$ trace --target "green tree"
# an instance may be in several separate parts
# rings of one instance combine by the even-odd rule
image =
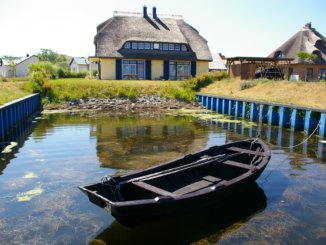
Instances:
[[[316,59],[317,59],[317,55],[315,54],[311,54],[307,52],[303,51],[299,51],[297,55],[299,59],[300,62],[306,62],[304,61],[308,62],[313,61]]]
[[[52,64],[56,63],[56,61],[59,55],[55,52],[50,49],[41,49],[39,53],[37,55],[38,59],[43,62],[51,62]]]

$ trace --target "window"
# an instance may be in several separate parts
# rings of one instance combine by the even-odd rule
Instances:
[[[274,58],[284,58],[285,56],[283,52],[281,51],[276,51],[274,55]]]
[[[307,68],[306,79],[307,81],[313,79],[313,68]]]
[[[175,51],[180,51],[181,49],[181,48],[180,44],[174,44]]]
[[[144,60],[123,60],[122,63],[122,79],[125,80],[130,80],[139,79],[143,80],[145,76],[145,64]]]
[[[137,46],[137,42],[132,42],[132,49],[137,49],[138,45]]]
[[[144,46],[145,49],[151,49],[151,43],[145,43]]]
[[[169,50],[169,44],[165,43],[163,43],[163,50]]]
[[[123,46],[124,49],[135,49],[144,50],[142,49],[149,50],[155,50],[174,51],[181,51],[183,52],[188,51],[187,45],[183,44],[167,43],[159,43],[149,42],[127,41],[129,42],[125,42],[125,43]]]
[[[326,69],[322,69],[321,67],[319,74],[319,80],[326,80]]]
[[[170,71],[169,78],[172,80],[182,80],[189,79],[190,77],[190,62],[177,62],[171,61],[170,64]]]
[[[130,46],[130,42],[126,42],[124,46],[125,49],[130,49],[131,45]]]
[[[145,44],[143,42],[139,42],[138,45],[138,49],[144,49]]]
[[[160,47],[159,43],[154,43],[153,48],[156,49],[160,49]]]

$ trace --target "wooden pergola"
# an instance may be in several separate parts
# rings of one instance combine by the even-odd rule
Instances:
[[[226,58],[227,62],[226,64],[228,71],[228,75],[233,78],[238,79],[244,80],[249,79],[254,79],[256,70],[259,69],[261,70],[267,68],[280,68],[280,69],[286,65],[289,65],[293,59],[291,58],[279,58],[257,57],[248,57],[236,56],[238,57],[234,57]]]

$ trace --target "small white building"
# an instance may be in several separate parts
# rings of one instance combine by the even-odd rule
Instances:
[[[10,65],[9,64],[8,62],[3,60],[4,61],[0,61],[0,77],[13,77],[14,75],[14,66]]]
[[[39,60],[37,56],[36,55],[32,55],[32,56],[27,57],[18,63],[16,65],[16,77],[24,77],[28,76],[29,72],[29,67],[31,64],[39,62]]]
[[[89,70],[90,63],[89,63],[88,59],[87,59],[83,57],[73,57],[69,65],[70,67],[70,71],[73,72],[81,72],[85,71],[88,72]]]
[[[31,55],[33,56],[26,57],[21,59],[17,61],[13,64],[9,64],[8,62],[3,60],[4,61],[0,62],[0,77],[23,77],[28,76],[29,72],[29,65],[31,65],[33,63],[39,62],[39,60],[36,55]]]

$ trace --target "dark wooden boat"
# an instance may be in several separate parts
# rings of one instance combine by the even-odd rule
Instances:
[[[137,222],[144,220],[158,217],[178,214],[202,208],[211,205],[215,205],[240,191],[245,191],[246,187],[253,183],[261,174],[269,162],[271,155],[269,148],[261,139],[248,139],[210,148],[196,153],[187,155],[181,158],[140,171],[120,176],[106,176],[98,183],[81,187],[78,187],[88,196],[90,201],[100,207],[109,209],[114,217],[120,222],[125,224]]]

